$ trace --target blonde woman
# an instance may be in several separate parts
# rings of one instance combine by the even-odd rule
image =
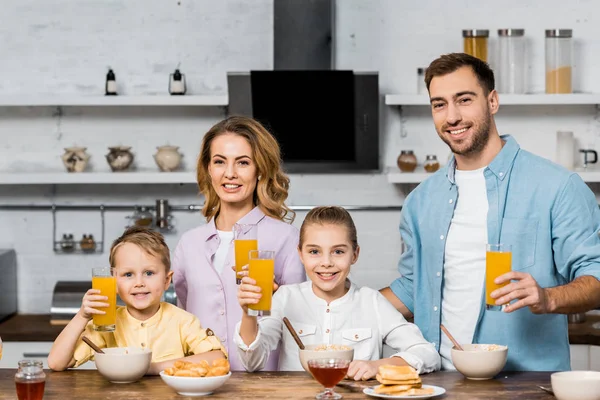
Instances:
[[[199,317],[205,327],[212,329],[217,336],[223,339],[226,348],[236,349],[233,341],[235,326],[242,318],[242,311],[238,304],[236,278],[234,270],[233,227],[235,223],[246,224],[257,224],[259,249],[275,251],[275,280],[279,285],[303,282],[307,278],[297,252],[299,233],[298,229],[289,224],[296,214],[285,205],[288,194],[289,180],[282,170],[279,145],[272,135],[257,121],[247,117],[236,116],[225,119],[213,126],[204,136],[198,161],[197,178],[199,188],[206,201],[202,211],[207,220],[206,224],[184,233],[173,256],[174,284],[180,306]],[[232,370],[245,370],[238,357],[234,356],[230,361]],[[267,370],[277,370],[277,354],[273,354],[266,365]]]

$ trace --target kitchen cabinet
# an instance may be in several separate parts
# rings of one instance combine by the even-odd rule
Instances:
[[[3,351],[2,358],[0,361],[0,368],[7,368],[14,369],[18,367],[18,362],[23,359],[34,359],[42,361],[45,369],[48,369],[47,358],[53,342],[15,342],[10,341],[6,342],[3,342]],[[96,369],[94,362],[88,362],[78,368],[80,369]]]
[[[571,357],[571,370],[587,370],[600,371],[600,346],[592,345],[570,345]]]

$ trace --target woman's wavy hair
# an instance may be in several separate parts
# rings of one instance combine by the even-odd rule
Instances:
[[[265,215],[287,222],[293,222],[296,213],[285,205],[285,201],[288,197],[289,179],[282,169],[281,162],[280,148],[278,142],[261,123],[252,118],[243,116],[232,116],[221,121],[213,126],[204,136],[197,164],[197,181],[200,192],[204,195],[205,201],[202,212],[208,221],[219,214],[220,208],[220,200],[212,185],[208,170],[211,157],[211,144],[216,137],[229,133],[238,135],[246,139],[252,148],[252,157],[257,168],[257,174],[259,178],[253,197],[253,203],[263,211]]]

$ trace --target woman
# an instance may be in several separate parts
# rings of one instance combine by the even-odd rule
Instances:
[[[307,278],[297,252],[299,230],[289,224],[296,214],[284,204],[288,196],[289,180],[282,170],[278,143],[262,125],[252,118],[238,116],[228,118],[214,125],[204,136],[197,166],[197,179],[200,190],[205,198],[203,213],[207,220],[207,224],[184,233],[173,255],[174,284],[180,306],[194,314],[223,341],[230,354],[231,370],[245,370],[238,357],[233,339],[236,324],[241,320],[242,311],[238,304],[236,278],[234,270],[233,227],[235,223],[258,225],[258,249],[275,250],[275,279],[278,284],[302,283]],[[277,370],[277,354],[272,354],[265,370]]]

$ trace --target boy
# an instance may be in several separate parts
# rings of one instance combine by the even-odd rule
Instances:
[[[101,309],[108,306],[106,296],[99,295],[99,290],[91,289],[84,295],[81,309],[63,330],[54,342],[48,358],[48,366],[55,371],[61,371],[71,367],[77,367],[93,358],[93,350],[81,340],[82,336],[86,336],[101,348],[116,347],[139,347],[152,349],[152,362],[147,374],[155,375],[166,368],[172,367],[175,361],[182,360],[196,363],[201,360],[211,361],[226,358],[226,351],[219,340],[210,329],[203,329],[199,321],[194,315],[168,303],[160,301],[164,292],[169,286],[173,272],[170,269],[170,253],[162,234],[140,227],[131,227],[120,237],[113,242],[109,257],[110,265],[117,282],[117,292],[126,306],[117,307],[116,328],[114,332],[98,332],[93,329],[92,314],[105,314]]]

